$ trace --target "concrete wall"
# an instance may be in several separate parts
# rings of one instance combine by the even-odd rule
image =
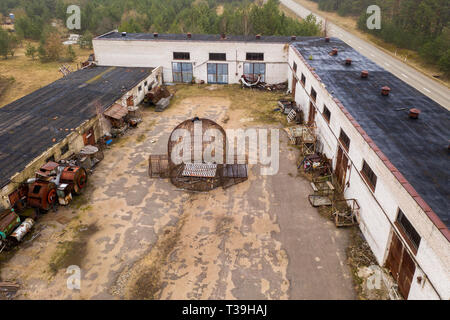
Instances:
[[[34,176],[41,166],[45,164],[47,159],[53,156],[56,161],[67,158],[73,154],[78,153],[84,146],[83,134],[91,128],[93,128],[96,141],[108,131],[108,121],[102,115],[98,115],[87,121],[82,124],[72,132],[64,139],[54,145],[39,156],[31,161],[24,170],[11,177],[12,182],[5,186],[0,191],[0,205],[6,208],[10,207],[9,200],[9,195],[17,188],[19,184]],[[133,94],[135,105],[138,105],[143,99],[148,90],[148,85],[154,81],[154,84],[162,84],[162,68],[156,68],[147,78],[143,80],[116,102],[125,106],[127,105],[126,99]],[[61,154],[61,148],[67,144],[70,149],[65,154]],[[144,84],[147,80],[147,88],[144,88]],[[138,90],[138,86],[142,86],[142,91]]]
[[[328,92],[320,81],[314,76],[313,71],[308,68],[307,63],[291,46],[289,52],[289,63],[290,67],[288,72],[289,88],[292,89],[293,61],[297,64],[297,85],[295,100],[301,107],[305,115],[308,119],[311,86],[317,91],[317,97],[315,105],[316,111],[315,119],[322,152],[329,158],[333,160],[333,167],[335,167],[341,127],[351,140],[348,156],[350,165],[347,171],[346,180],[349,184],[344,191],[345,198],[356,198],[361,208],[360,227],[379,264],[384,265],[389,249],[392,232],[396,232],[406,247],[408,247],[394,224],[400,207],[421,237],[421,241],[418,251],[415,255],[411,253],[416,262],[416,271],[409,295],[409,299],[450,299],[450,243],[433,223],[423,210],[405,189],[369,144],[355,125],[350,121],[349,117]],[[360,173],[362,166],[363,158],[378,177],[375,192],[370,189]],[[331,112],[331,119],[329,125],[322,114],[324,103]],[[306,84],[305,89],[300,82],[302,72],[306,77]],[[426,280],[419,284],[416,278],[420,276]]]
[[[196,79],[207,82],[207,63],[227,63],[229,83],[238,83],[243,73],[243,65],[246,60],[246,52],[264,52],[264,61],[247,61],[266,64],[266,83],[279,83],[287,81],[287,70],[288,44],[279,43],[233,42],[227,41],[223,42],[189,41],[149,40],[132,40],[94,39],[93,43],[96,59],[99,65],[104,66],[147,67],[163,66],[164,82],[173,82],[172,69],[172,62],[191,62],[193,66],[193,74]],[[190,60],[173,60],[173,52],[190,52]],[[209,61],[209,53],[226,53],[226,61]]]

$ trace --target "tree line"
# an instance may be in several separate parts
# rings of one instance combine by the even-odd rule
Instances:
[[[431,64],[437,65],[447,76],[450,76],[450,28],[449,24],[450,16],[450,2],[447,0],[311,0],[318,3],[320,9],[326,11],[335,11],[342,16],[349,15],[358,17],[358,28],[366,32],[374,35],[389,43],[394,44],[399,47],[417,51],[423,60]],[[381,29],[368,30],[366,22],[369,15],[366,12],[368,6],[376,4],[381,8]]]
[[[319,35],[321,31],[321,26],[312,15],[302,21],[288,17],[279,10],[279,0],[257,1],[213,0],[74,0],[69,3],[79,5],[81,9],[81,30],[73,32],[82,34],[80,41],[80,47],[92,47],[91,41],[94,35],[99,35],[114,29],[127,32],[194,33],[216,34],[220,33],[242,35],[256,34],[269,35],[293,35],[306,36]],[[39,48],[26,48],[32,58],[36,55],[43,61],[49,61],[59,57],[62,49],[56,43],[55,38],[61,38],[61,32],[53,26],[56,20],[65,24],[68,15],[66,11],[68,5],[66,0],[0,0],[0,14],[6,16],[12,11],[15,15],[15,25],[16,35],[9,38],[39,40]]]

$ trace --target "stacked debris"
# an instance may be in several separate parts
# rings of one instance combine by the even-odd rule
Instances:
[[[113,137],[118,136],[124,133],[128,127],[127,117],[128,115],[128,108],[116,103],[110,107],[103,113],[106,118],[110,121],[111,125],[111,133]]]
[[[83,147],[78,154],[75,154],[65,160],[61,160],[60,163],[63,165],[77,166],[82,168],[89,172],[101,161],[103,160],[104,156],[102,149],[98,146],[86,145],[88,146]]]
[[[152,88],[146,95],[144,99],[144,103],[150,105],[154,105],[156,106],[155,111],[160,112],[164,111],[169,105],[170,104],[170,100],[173,96],[165,86],[157,86],[153,88]]]

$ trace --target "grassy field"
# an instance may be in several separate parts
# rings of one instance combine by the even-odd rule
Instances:
[[[293,0],[295,1],[311,11],[317,13],[321,16],[328,19],[331,22],[354,34],[360,38],[369,42],[391,55],[396,57],[410,66],[448,87],[450,87],[450,79],[446,78],[442,78],[442,72],[440,72],[436,66],[425,64],[420,58],[417,52],[410,50],[399,48],[376,37],[360,31],[357,27],[357,17],[343,17],[334,12],[319,11],[317,3],[307,0]],[[292,16],[293,12],[284,7],[283,10],[287,15]],[[433,75],[441,75],[440,79],[433,78]]]
[[[42,63],[36,57],[34,61],[25,56],[25,52],[26,42],[24,41],[19,49],[18,47],[13,58],[8,56],[8,59],[0,58],[0,108],[1,107],[18,99],[62,77],[62,73],[58,69],[63,64],[70,65],[72,70],[77,70],[77,64],[87,59],[92,50],[80,49],[75,44],[73,48],[77,56],[76,60],[72,63],[62,63],[58,62]],[[33,43],[36,47],[38,43]],[[5,90],[1,90],[2,86]]]

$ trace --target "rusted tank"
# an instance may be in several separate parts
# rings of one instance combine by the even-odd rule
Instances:
[[[20,219],[18,215],[12,210],[7,209],[0,213],[0,240],[5,240],[20,223]]]
[[[28,205],[33,208],[41,209],[47,211],[54,205],[57,200],[57,191],[56,186],[54,183],[46,181],[36,181],[30,185],[28,195]]]
[[[28,188],[28,184],[24,183],[19,185],[19,186],[14,192],[9,195],[9,199],[11,207],[17,212],[21,212],[26,208],[27,200]]]
[[[73,192],[76,194],[80,194],[85,187],[86,187],[88,178],[87,173],[85,169],[81,167],[71,166],[67,167],[65,167],[61,175],[60,181],[61,183],[65,183],[71,185],[73,188]]]

